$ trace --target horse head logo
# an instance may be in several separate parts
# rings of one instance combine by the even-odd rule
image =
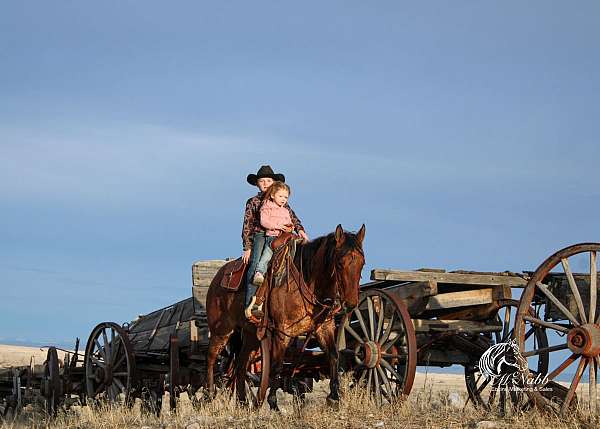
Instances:
[[[524,372],[527,368],[527,361],[521,354],[518,345],[515,340],[509,340],[511,341],[496,344],[492,346],[484,352],[479,361],[478,367],[483,376],[490,378],[498,378],[509,374],[513,374],[517,372]]]

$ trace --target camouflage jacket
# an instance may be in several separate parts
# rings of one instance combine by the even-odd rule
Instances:
[[[248,250],[252,249],[253,239],[254,234],[264,230],[260,223],[260,208],[262,204],[262,193],[259,192],[258,194],[248,199],[246,203],[243,223],[242,234],[243,249]],[[288,204],[284,206],[289,210],[292,223],[296,232],[304,229],[300,220]]]

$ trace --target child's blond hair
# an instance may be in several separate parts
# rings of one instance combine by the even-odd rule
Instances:
[[[281,190],[285,190],[288,192],[288,196],[291,195],[291,190],[289,186],[285,183],[281,181],[276,181],[265,191],[265,195],[263,197],[263,201],[266,201],[272,199],[272,197],[277,191]]]

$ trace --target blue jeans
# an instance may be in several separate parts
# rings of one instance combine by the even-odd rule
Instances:
[[[253,244],[252,251],[250,257],[250,262],[247,273],[246,280],[246,285],[245,306],[247,307],[250,303],[251,299],[256,293],[257,287],[252,283],[255,272],[259,261],[262,255],[265,244],[265,236],[264,232],[259,232],[253,235]]]
[[[265,244],[261,255],[256,268],[256,272],[260,272],[264,275],[266,273],[269,261],[271,260],[273,253],[271,246],[271,244],[275,237],[271,236],[265,236]]]

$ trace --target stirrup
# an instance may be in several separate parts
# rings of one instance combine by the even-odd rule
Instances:
[[[252,316],[252,312],[254,305],[256,301],[256,295],[253,295],[250,303],[246,308],[244,312],[247,319],[250,319]]]

